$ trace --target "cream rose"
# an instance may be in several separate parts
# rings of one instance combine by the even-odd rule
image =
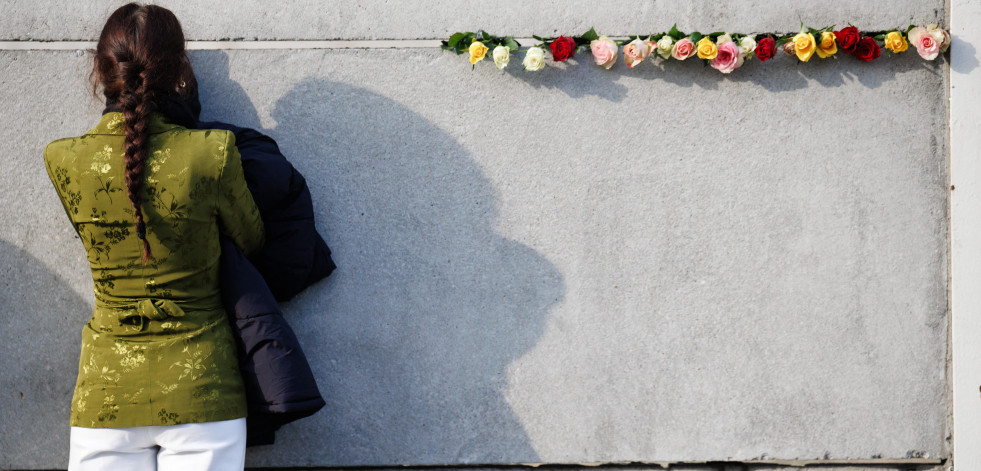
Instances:
[[[754,53],[757,46],[757,43],[754,36],[745,36],[739,41],[739,46],[742,51],[744,59],[751,59]]]
[[[657,42],[657,52],[660,57],[664,59],[668,59],[672,55],[673,49],[675,42],[671,36],[665,35]]]
[[[498,46],[493,49],[492,55],[494,62],[498,69],[504,69],[508,65],[510,56],[510,49],[505,46]]]
[[[937,44],[941,53],[946,51],[948,49],[951,42],[951,36],[947,31],[941,28],[936,24],[928,24],[925,31],[932,36]]]
[[[525,57],[522,63],[526,71],[540,71],[544,66],[544,61],[545,53],[543,49],[536,46],[537,47],[532,47],[527,50]]]

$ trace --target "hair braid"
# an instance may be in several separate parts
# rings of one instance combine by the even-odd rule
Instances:
[[[180,23],[170,10],[156,5],[142,5],[130,3],[117,8],[110,16],[102,30],[94,55],[94,61],[91,76],[94,94],[101,88],[107,103],[117,104],[122,108],[125,122],[125,185],[134,213],[136,233],[142,244],[142,257],[145,263],[150,260],[151,252],[147,237],[147,226],[142,208],[145,180],[144,172],[148,151],[150,113],[157,109],[158,99],[175,94],[184,98],[196,95],[196,82],[186,51],[184,36]]]
[[[134,210],[136,234],[142,242],[142,260],[147,263],[151,256],[151,250],[146,237],[146,225],[141,206],[145,164],[149,134],[149,116],[154,104],[148,85],[148,72],[137,65],[130,65],[126,75],[126,86],[120,96],[125,120],[125,182],[128,196]]]

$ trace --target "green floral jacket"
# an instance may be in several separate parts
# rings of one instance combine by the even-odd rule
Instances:
[[[164,114],[152,112],[142,205],[152,257],[146,264],[141,260],[141,244],[134,227],[134,213],[124,185],[124,124],[122,112],[105,113],[98,125],[83,136],[56,140],[45,148],[44,159],[48,174],[86,251],[94,280],[95,308],[91,320],[84,326],[78,375],[71,410],[71,425],[82,427],[124,427],[228,420],[246,416],[244,390],[237,366],[236,346],[219,296],[219,228],[247,253],[261,247],[264,232],[259,213],[245,182],[233,132],[218,130],[189,130],[170,121]]]

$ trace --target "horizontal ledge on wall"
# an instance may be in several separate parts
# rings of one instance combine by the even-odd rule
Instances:
[[[187,50],[235,50],[239,49],[258,50],[303,49],[352,49],[421,48],[440,48],[441,40],[431,39],[420,39],[418,40],[288,40],[278,41],[256,40],[187,41]],[[95,48],[96,41],[0,41],[0,50],[74,50]]]

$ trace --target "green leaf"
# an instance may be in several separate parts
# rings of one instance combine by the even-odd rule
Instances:
[[[599,35],[596,32],[594,28],[590,28],[588,31],[581,36],[581,39],[587,42],[599,39]]]
[[[685,37],[684,33],[680,32],[677,28],[677,24],[674,24],[670,30],[667,34],[668,35],[672,37],[675,41],[679,40]]]
[[[521,46],[517,42],[512,36],[509,36],[504,39],[504,46],[508,47],[512,51],[510,52],[515,52],[519,50]]]
[[[689,39],[693,42],[697,44],[704,36],[700,33],[698,32],[694,32],[689,35]]]
[[[465,34],[461,32],[458,32],[451,35],[446,44],[451,47],[455,47],[465,36]]]

